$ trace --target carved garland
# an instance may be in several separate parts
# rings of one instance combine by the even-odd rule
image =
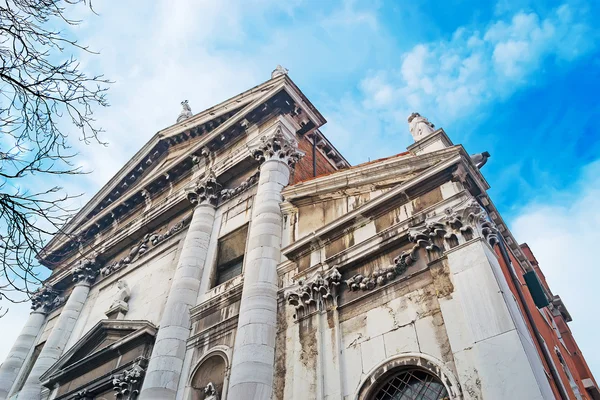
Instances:
[[[493,247],[499,240],[498,231],[493,223],[488,218],[487,213],[473,198],[453,208],[446,209],[443,215],[429,218],[422,224],[409,230],[408,238],[414,245],[410,250],[405,251],[393,260],[394,264],[374,271],[369,275],[357,274],[344,281],[349,291],[369,291],[392,281],[404,274],[410,265],[417,261],[420,249],[424,249],[430,262],[442,257],[445,250],[456,246],[461,242],[467,242],[477,235],[483,238]],[[299,319],[317,310],[323,310],[329,307],[336,306],[341,275],[336,266],[327,271],[318,273],[306,281],[301,281],[286,292],[286,299],[289,304],[295,307],[296,311],[295,317]]]
[[[230,199],[246,191],[253,185],[258,182],[259,176],[259,172],[257,171],[238,186],[234,188],[221,190],[220,197],[220,201],[225,201]]]
[[[190,220],[190,218],[188,217],[183,219],[168,230],[164,234],[154,233],[146,234],[141,241],[132,247],[128,255],[101,268],[100,272],[104,277],[108,276],[114,272],[119,270],[135,261],[139,257],[148,251],[150,247],[156,247],[170,237],[183,230]]]

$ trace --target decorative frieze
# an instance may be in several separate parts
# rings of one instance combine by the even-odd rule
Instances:
[[[137,244],[133,246],[127,256],[112,262],[101,268],[100,272],[104,277],[108,276],[114,272],[119,270],[135,261],[137,258],[145,253],[152,247],[156,247],[170,237],[183,230],[189,222],[189,217],[183,219],[164,233],[161,234],[155,233],[146,234]]]
[[[202,179],[197,181],[192,185],[186,188],[187,197],[190,202],[195,205],[209,204],[215,206],[216,206],[221,190],[221,186],[217,181],[216,177],[213,171],[211,171]]]
[[[246,191],[252,186],[258,182],[259,177],[259,173],[258,171],[249,177],[238,186],[234,188],[230,189],[223,189],[220,194],[221,198],[221,201],[225,201],[230,199]]]
[[[36,291],[31,297],[31,308],[33,311],[48,312],[56,308],[61,305],[64,301],[64,297],[59,296],[60,292],[54,289],[49,285],[44,285]]]
[[[293,139],[289,138],[284,135],[280,127],[279,126],[273,134],[261,137],[259,142],[251,151],[252,156],[261,164],[266,161],[272,159],[276,159],[285,162],[292,167],[304,156],[304,153],[298,150],[298,143]]]
[[[296,312],[295,317],[300,318],[312,312],[319,310],[324,310],[330,307],[337,305],[338,292],[338,288],[341,283],[341,275],[336,267],[334,267],[324,272],[318,272],[306,281],[300,280],[297,285],[291,288],[286,295],[286,299],[289,304],[295,307]]]
[[[350,291],[367,291],[386,284],[394,280],[398,277],[402,275],[413,262],[416,261],[416,251],[409,252],[406,252],[394,259],[394,264],[374,271],[369,275],[356,274],[349,279],[344,281]]]
[[[83,283],[92,284],[97,276],[99,271],[99,269],[95,259],[82,259],[76,266],[72,268],[73,280],[76,284],[79,283]]]
[[[132,366],[121,373],[113,376],[112,379],[113,387],[115,392],[115,396],[117,399],[128,400],[136,399],[139,394],[148,361],[145,357],[138,357]]]

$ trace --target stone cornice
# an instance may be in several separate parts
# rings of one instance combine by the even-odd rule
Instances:
[[[282,250],[282,254],[288,257],[292,254],[300,251],[316,240],[320,240],[334,231],[343,228],[357,220],[362,218],[365,213],[386,205],[387,203],[392,202],[399,196],[406,197],[405,192],[408,189],[424,182],[435,175],[460,162],[461,158],[458,154],[441,163],[431,167],[412,179],[398,185],[384,194],[329,223],[311,234],[300,239]]]
[[[316,195],[347,189],[349,185],[353,187],[368,185],[387,180],[399,180],[399,177],[406,176],[411,177],[416,171],[428,168],[461,152],[457,146],[420,156],[413,156],[409,154],[394,156],[378,161],[364,164],[347,169],[337,171],[331,174],[319,177],[284,188],[282,195],[287,201],[292,203]]]

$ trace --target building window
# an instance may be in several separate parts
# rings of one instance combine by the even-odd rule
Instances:
[[[578,387],[570,370],[566,364],[566,363],[561,353],[558,348],[555,347],[555,352],[558,358],[562,368],[566,375],[569,381],[570,386],[577,400],[582,400],[582,397]]]
[[[220,238],[218,242],[218,246],[217,263],[213,287],[221,284],[241,274],[242,270],[246,244],[246,240],[248,231],[248,224],[241,228]]]
[[[449,396],[445,387],[437,377],[426,371],[419,369],[412,369],[402,371],[393,375],[386,380],[375,393],[371,400],[448,400]]]

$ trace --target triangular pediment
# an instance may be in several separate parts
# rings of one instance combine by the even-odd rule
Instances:
[[[110,353],[119,352],[119,348],[124,345],[130,346],[137,340],[150,340],[153,342],[157,329],[154,325],[147,321],[107,320],[101,320],[75,344],[61,356],[59,360],[42,375],[41,380],[42,381],[59,379],[57,375],[62,375],[76,369],[81,373],[82,369],[87,369],[85,365],[97,363],[97,359],[111,357]]]
[[[286,201],[296,206],[302,206],[341,198],[356,197],[358,202],[365,202],[364,195],[369,193],[369,201],[402,183],[410,180],[434,166],[456,155],[459,151],[459,147],[452,147],[423,155],[416,155],[406,152],[393,156],[364,163],[323,176],[303,181],[285,188],[282,193]]]
[[[194,164],[194,159],[202,156],[204,149],[214,151],[230,142],[234,142],[246,133],[246,127],[259,122],[268,115],[275,113],[289,113],[302,120],[299,124],[302,131],[321,126],[326,121],[287,76],[279,76],[241,94],[159,132],[109,181],[67,225],[64,230],[68,235],[56,235],[45,248],[39,259],[42,264],[53,270],[69,254],[78,249],[82,243],[93,241],[95,236],[103,230],[109,229],[112,223],[125,215],[130,215],[143,206],[148,199],[168,187],[190,171]]]

